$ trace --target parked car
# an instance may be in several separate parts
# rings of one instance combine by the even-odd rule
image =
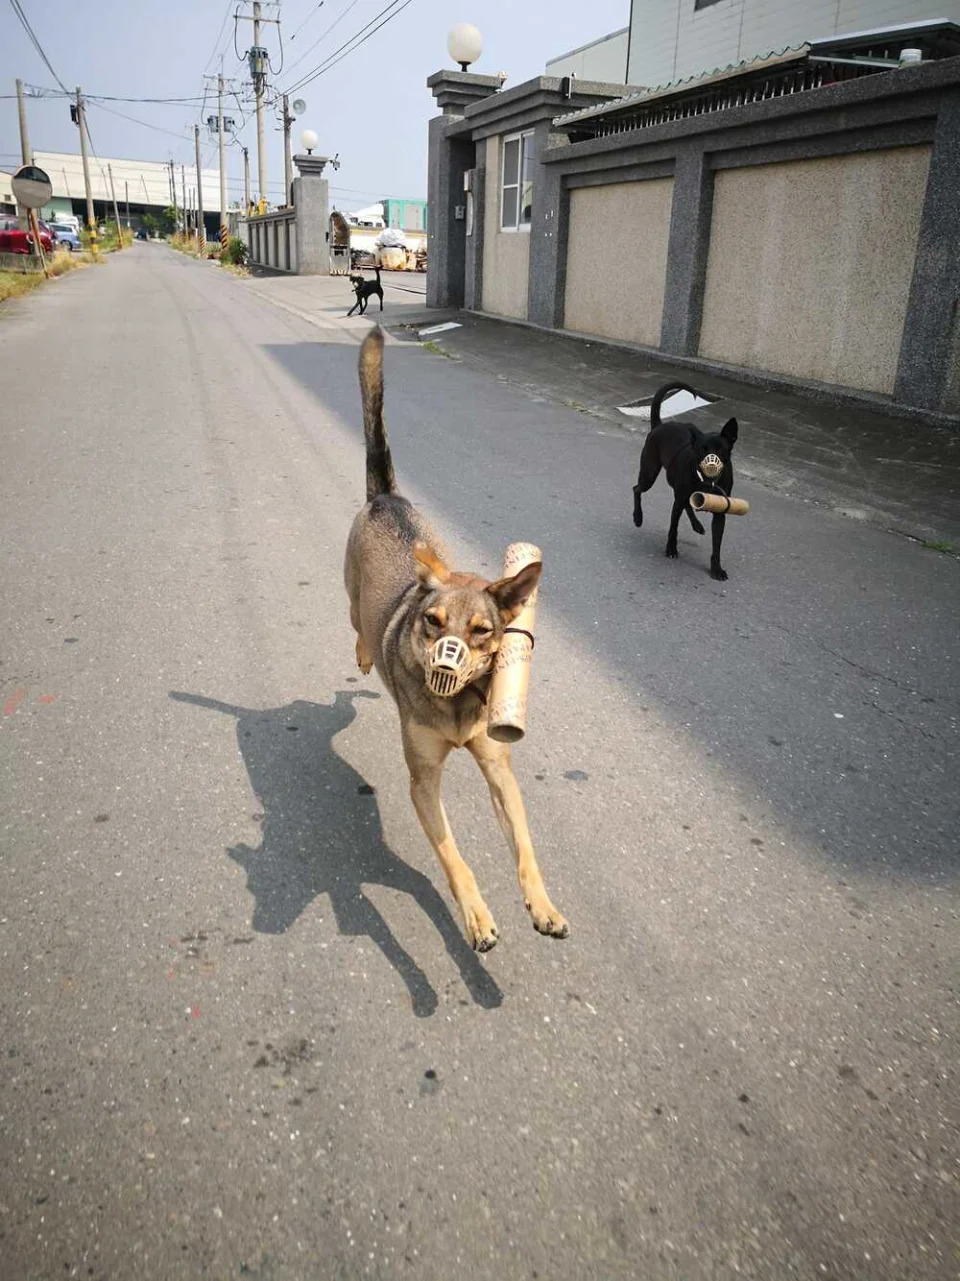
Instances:
[[[78,216],[61,212],[57,212],[50,221],[51,225],[55,227],[58,231],[64,226],[79,236],[81,228],[81,223]]]
[[[55,228],[59,247],[66,249],[69,252],[79,251],[81,247],[80,237],[70,228],[64,225],[60,225]]]
[[[32,252],[33,244],[33,233],[22,230],[17,218],[0,218],[0,252],[19,254],[28,254]],[[54,242],[49,233],[40,229],[40,242],[45,252],[52,253],[54,249]]]
[[[138,240],[145,241],[149,240],[149,234],[146,229],[141,227],[136,232],[134,237]]]

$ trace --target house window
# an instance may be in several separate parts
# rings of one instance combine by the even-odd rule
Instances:
[[[529,230],[532,214],[533,176],[534,167],[533,146],[533,131],[505,137],[503,141],[502,159],[501,206],[501,229],[506,231]]]
[[[715,4],[720,2],[720,0],[694,0],[694,10],[697,11],[705,9]]]

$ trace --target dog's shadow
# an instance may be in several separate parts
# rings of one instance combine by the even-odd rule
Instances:
[[[437,889],[427,876],[403,862],[385,845],[377,802],[371,787],[335,750],[332,740],[356,718],[355,698],[378,698],[374,692],[338,691],[331,705],[298,700],[282,707],[259,710],[231,705],[202,695],[171,691],[170,698],[235,717],[239,748],[261,808],[262,840],[257,849],[243,843],[227,851],[246,871],[248,888],[255,898],[252,921],[254,931],[276,935],[288,930],[319,894],[328,894],[341,935],[368,935],[405,982],[417,1017],[429,1016],[437,1009],[438,997],[422,969],[398,941],[363,889],[368,885],[380,885],[409,894],[436,926],[474,1001],[488,1009],[500,1005],[503,994],[471,950]]]

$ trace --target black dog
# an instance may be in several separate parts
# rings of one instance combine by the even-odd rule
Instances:
[[[697,491],[714,493],[729,497],[733,489],[732,449],[738,437],[738,424],[735,418],[730,419],[719,434],[707,435],[691,424],[675,422],[662,423],[660,417],[661,404],[667,396],[679,390],[696,395],[690,387],[677,383],[660,388],[651,404],[651,429],[643,447],[637,484],[634,488],[634,524],[640,528],[643,521],[641,495],[652,487],[661,469],[665,467],[667,480],[675,492],[665,555],[671,558],[678,557],[677,536],[680,517],[685,511],[695,532],[702,535],[706,532],[690,505],[691,495]],[[713,514],[710,577],[723,582],[728,576],[720,564],[720,552],[726,517],[722,514]]]
[[[380,309],[382,313],[384,296],[380,278],[380,268],[375,266],[376,281],[367,280],[364,276],[351,274],[349,278],[356,294],[356,302],[347,314],[349,317],[359,306],[359,312],[362,316],[366,309],[368,299],[375,295],[380,297]]]

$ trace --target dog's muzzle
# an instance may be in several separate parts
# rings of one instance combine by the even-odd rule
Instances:
[[[458,637],[448,636],[439,639],[428,652],[425,668],[427,685],[431,692],[441,697],[449,698],[456,695],[475,679],[489,671],[494,655],[474,655],[464,641]]]
[[[701,461],[699,465],[699,470],[703,477],[714,480],[720,476],[724,469],[724,464],[721,458],[717,455],[712,453],[705,456]]]

